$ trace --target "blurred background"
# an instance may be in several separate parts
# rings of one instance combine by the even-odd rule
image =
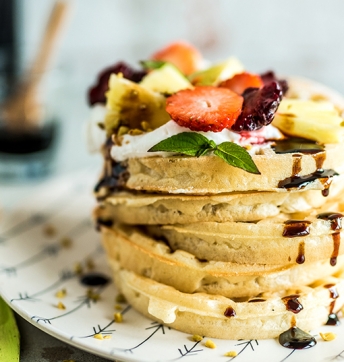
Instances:
[[[88,155],[83,135],[83,127],[89,116],[89,108],[86,101],[86,92],[101,69],[120,60],[125,60],[135,66],[139,60],[148,58],[153,52],[172,40],[185,39],[197,46],[209,60],[221,60],[233,55],[237,56],[251,72],[262,72],[271,69],[280,74],[302,75],[322,82],[344,93],[344,73],[343,69],[344,49],[344,23],[342,19],[344,12],[344,1],[334,0],[326,5],[322,0],[284,1],[259,0],[201,0],[71,0],[67,20],[40,87],[40,95],[49,113],[60,124],[55,173],[67,173],[91,164],[100,163],[100,158]],[[13,84],[29,66],[38,50],[54,0],[0,0],[0,101],[4,100]]]

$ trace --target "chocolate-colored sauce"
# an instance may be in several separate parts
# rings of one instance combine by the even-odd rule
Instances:
[[[313,155],[313,157],[316,163],[316,168],[317,170],[321,170],[323,167],[324,162],[326,158],[326,152],[321,152]]]
[[[298,251],[298,255],[296,259],[296,263],[301,264],[303,264],[305,261],[305,244],[303,241],[299,243]]]
[[[299,237],[309,235],[310,231],[309,228],[309,224],[310,226],[311,222],[307,220],[295,220],[291,219],[284,222],[284,229],[282,235],[282,236],[287,237]]]
[[[306,187],[310,183],[318,179],[322,182],[327,191],[324,196],[328,195],[329,183],[330,179],[334,176],[338,176],[338,173],[331,169],[324,170],[320,169],[310,174],[302,176],[295,175],[287,178],[279,182],[278,187],[287,189],[292,188],[296,188],[300,189]]]
[[[316,345],[316,341],[314,337],[295,326],[292,326],[290,329],[282,333],[279,337],[279,343],[284,347],[294,349],[307,349],[312,347]]]
[[[303,308],[302,304],[300,303],[298,299],[301,296],[299,295],[288,295],[290,296],[283,297],[282,300],[283,301],[285,305],[287,310],[292,312],[295,314],[299,313]]]
[[[293,154],[295,155],[292,155],[293,159],[292,176],[296,176],[297,175],[301,172],[302,168],[301,166],[302,160],[302,155],[297,154]]]
[[[111,149],[113,145],[111,138],[108,138],[103,147],[104,163],[103,172],[102,176],[94,188],[94,192],[98,192],[104,187],[106,191],[104,195],[98,197],[98,202],[105,198],[108,194],[122,189],[125,185],[129,177],[129,173],[127,170],[127,166],[125,162],[117,162],[112,159],[111,154]]]
[[[330,304],[328,319],[326,323],[326,325],[330,325],[335,326],[340,324],[340,322],[336,313],[333,312],[335,305],[336,300],[339,296],[339,294],[335,284],[327,284],[323,286],[328,289],[330,294],[330,298],[334,299],[333,300]]]
[[[111,219],[107,219],[97,218],[96,223],[96,230],[99,231],[100,231],[100,229],[102,225],[107,227],[111,227],[113,224],[113,220]]]
[[[291,153],[314,154],[324,151],[324,147],[311,140],[300,138],[292,137],[282,140],[276,141],[273,147],[275,153],[280,154]]]
[[[231,317],[235,317],[236,315],[236,314],[235,310],[231,307],[227,307],[224,313],[225,316],[229,318]]]
[[[331,222],[331,229],[334,230],[341,230],[342,228],[342,219],[344,215],[340,213],[336,212],[323,212],[325,213],[321,213],[316,216],[319,219],[326,220],[330,220]]]
[[[333,244],[333,252],[332,252],[330,260],[330,264],[333,266],[335,266],[337,262],[337,258],[339,253],[340,243],[340,233],[338,232],[336,232],[332,234]]]
[[[81,283],[86,286],[101,286],[105,285],[110,281],[108,277],[104,275],[96,273],[89,273],[91,274],[84,275],[80,280]]]

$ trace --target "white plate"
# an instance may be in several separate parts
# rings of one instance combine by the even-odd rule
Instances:
[[[123,305],[123,323],[114,323],[116,288],[110,281],[107,285],[93,287],[93,293],[99,296],[99,301],[86,293],[90,289],[80,282],[81,278],[75,271],[75,265],[79,263],[86,274],[99,273],[109,278],[111,274],[107,266],[104,254],[100,246],[100,235],[94,230],[90,216],[94,203],[91,192],[94,174],[86,172],[60,179],[51,181],[42,187],[39,193],[33,195],[9,215],[3,217],[0,227],[0,293],[10,306],[23,317],[42,330],[70,344],[90,352],[113,360],[130,361],[171,361],[186,360],[190,362],[225,362],[234,359],[224,356],[224,352],[235,351],[239,354],[235,359],[239,361],[275,361],[332,361],[344,359],[344,326],[335,327],[325,326],[313,332],[318,342],[316,346],[307,350],[292,350],[284,348],[275,340],[227,341],[213,339],[218,348],[209,350],[202,343],[191,342],[190,336],[151,321],[139,314],[127,305]],[[324,342],[319,336],[319,332],[330,332],[337,334],[336,341]],[[66,310],[56,308],[59,301],[55,293],[66,288],[67,296],[61,300]],[[93,337],[99,332],[112,338],[100,340]],[[66,246],[69,237],[72,243],[70,247]],[[46,227],[50,227],[51,235],[46,232]],[[95,266],[94,271],[89,268],[93,262]]]

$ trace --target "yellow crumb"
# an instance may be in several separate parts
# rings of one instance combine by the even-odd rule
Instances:
[[[235,351],[228,351],[230,352],[226,352],[224,355],[224,356],[229,357],[236,357],[237,356],[237,352]]]
[[[320,333],[321,338],[325,341],[331,341],[335,339],[336,337],[336,335],[334,333],[330,332],[328,333]]]
[[[248,150],[252,149],[252,145],[245,145],[244,148]]]
[[[50,224],[46,225],[45,226],[43,230],[44,234],[48,236],[52,236],[56,235],[56,228],[52,225],[48,225]]]
[[[60,243],[62,247],[67,249],[71,247],[72,243],[72,239],[68,237],[63,237],[60,241]]]
[[[62,302],[58,302],[57,307],[58,309],[65,310],[66,308],[64,304]]]
[[[61,299],[65,297],[67,293],[66,289],[62,289],[58,291],[57,291],[55,295],[56,297]]]
[[[127,302],[125,296],[122,294],[118,294],[116,297],[116,302],[119,303],[125,303]]]
[[[200,342],[203,338],[202,336],[198,335],[194,335],[191,337],[192,341],[196,342]]]
[[[110,339],[113,337],[110,335],[106,335],[102,338],[106,339]]]
[[[123,308],[121,305],[117,304],[116,304],[114,308],[117,310],[122,310]]]
[[[74,269],[75,273],[77,274],[81,274],[83,273],[83,269],[82,265],[78,262],[76,264],[75,262]]]
[[[103,340],[104,338],[102,334],[98,333],[99,334],[95,334],[93,337],[96,339]]]
[[[114,313],[114,319],[116,323],[122,323],[123,321],[123,317],[121,313],[117,312],[118,313]]]
[[[204,344],[205,347],[209,348],[214,349],[216,348],[216,344],[211,340],[207,340]]]
[[[93,270],[95,268],[95,264],[93,260],[91,258],[87,259],[86,264],[86,265],[89,270]]]
[[[100,299],[100,295],[99,294],[94,292],[92,289],[88,289],[86,293],[87,297],[93,301],[95,302],[99,300]]]

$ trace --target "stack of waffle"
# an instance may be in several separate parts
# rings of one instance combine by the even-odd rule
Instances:
[[[118,162],[110,155],[111,143],[104,145],[104,171],[96,188],[96,193],[99,203],[94,213],[102,234],[103,244],[113,271],[116,285],[133,307],[148,317],[185,332],[215,338],[238,339],[274,338],[293,328],[308,331],[323,324],[336,324],[340,309],[344,303],[344,249],[340,241],[344,207],[341,196],[344,186],[340,175],[344,170],[344,144],[326,144],[319,148],[305,147],[300,144],[296,147],[287,140],[274,146],[260,149],[252,157],[259,170],[260,176],[229,165],[219,158],[209,154],[198,158],[177,155],[131,158],[124,162]],[[309,92],[308,97],[314,96],[313,88],[296,82],[289,92]],[[321,89],[323,97],[332,97]]]

